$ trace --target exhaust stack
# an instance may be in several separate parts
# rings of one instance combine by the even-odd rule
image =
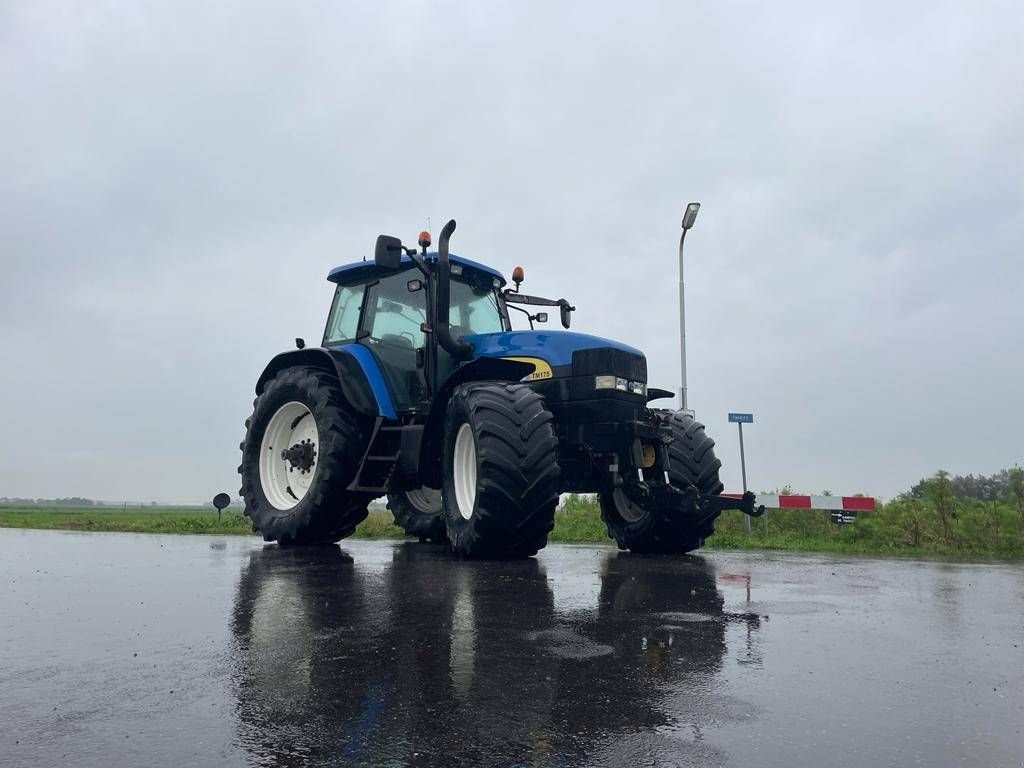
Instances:
[[[441,231],[438,242],[438,278],[436,332],[439,343],[455,360],[464,360],[470,358],[473,352],[472,345],[461,340],[454,339],[451,334],[449,319],[450,301],[450,279],[449,240],[456,227],[455,219],[448,221]]]

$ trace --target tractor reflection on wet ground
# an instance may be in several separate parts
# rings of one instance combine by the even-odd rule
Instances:
[[[673,742],[673,748],[716,763],[717,751],[701,742],[703,724],[751,716],[750,707],[712,695],[726,649],[726,627],[732,622],[757,632],[759,615],[724,612],[712,562],[700,557],[672,560],[606,552],[600,557],[598,610],[558,612],[544,564],[536,560],[489,563],[454,561],[443,549],[408,543],[397,547],[380,580],[364,573],[350,556],[334,548],[304,551],[270,548],[252,553],[241,577],[234,618],[241,741],[264,762],[285,765],[340,761],[351,764],[584,765],[598,756],[607,765],[642,759],[652,734]],[[672,692],[685,689],[684,714]],[[687,723],[688,734],[671,733],[681,721]]]
[[[839,556],[726,552],[680,557],[641,557],[598,546],[549,546],[536,559],[506,562],[457,561],[441,546],[346,540],[341,548],[284,549],[245,537],[157,536],[0,530],[0,713],[0,766],[433,766],[582,766],[1016,765],[1024,753],[1024,565],[968,564]]]

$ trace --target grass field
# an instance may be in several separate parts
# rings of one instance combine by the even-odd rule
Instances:
[[[717,533],[705,543],[708,549],[757,549],[893,555],[915,555],[1014,559],[1024,557],[1024,521],[1008,503],[959,502],[955,516],[944,523],[927,501],[898,500],[882,506],[876,513],[861,515],[853,524],[842,526],[831,523],[826,512],[805,510],[769,510],[767,536],[762,520],[753,520],[752,533],[746,533],[741,513],[728,511],[716,523]],[[247,518],[237,511],[225,510],[219,523],[216,511],[190,507],[150,507],[122,509],[99,507],[0,507],[0,527],[21,528],[152,533],[253,535]],[[610,543],[595,502],[591,498],[568,495],[556,514],[556,522],[550,541]],[[393,524],[390,512],[375,508],[356,531],[355,538],[403,538],[403,532]]]
[[[150,507],[121,509],[114,507],[52,507],[24,506],[20,507],[0,507],[0,527],[92,531],[110,531],[152,533],[181,533],[251,534],[251,528],[247,520],[238,511],[225,510],[218,524],[216,510],[191,507]]]

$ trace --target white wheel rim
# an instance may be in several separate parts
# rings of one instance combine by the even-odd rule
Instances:
[[[645,509],[631,501],[621,489],[615,489],[613,493],[613,499],[618,515],[628,522],[634,523],[642,519],[647,513]]]
[[[280,510],[291,509],[306,495],[315,476],[319,458],[319,438],[315,420],[308,407],[301,403],[292,401],[282,405],[271,418],[264,433],[260,448],[259,473],[263,493],[272,506]],[[282,454],[286,451],[291,451],[290,457]]]
[[[419,512],[429,514],[437,514],[441,512],[442,506],[442,496],[440,490],[424,486],[414,490],[406,491],[405,495],[410,504]]]
[[[474,510],[477,481],[477,461],[475,441],[471,426],[467,423],[463,423],[457,432],[453,454],[453,482],[458,510],[461,516],[467,520],[471,519]]]

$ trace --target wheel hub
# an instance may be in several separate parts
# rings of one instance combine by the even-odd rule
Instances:
[[[289,463],[289,473],[297,469],[303,474],[308,473],[314,465],[316,457],[316,448],[310,439],[304,439],[281,452],[281,459]]]
[[[469,423],[462,423],[456,435],[453,457],[453,482],[458,510],[463,519],[468,520],[472,518],[476,497],[477,473],[477,465],[476,444],[472,429]]]
[[[404,492],[406,497],[409,502],[418,512],[426,514],[439,514],[442,510],[442,496],[440,490],[423,486],[420,488]]]
[[[320,438],[315,419],[308,406],[297,401],[283,403],[272,415],[265,428],[260,447],[259,466],[260,483],[265,497],[273,508],[282,511],[291,509],[303,499],[314,483],[319,463],[319,452]]]

